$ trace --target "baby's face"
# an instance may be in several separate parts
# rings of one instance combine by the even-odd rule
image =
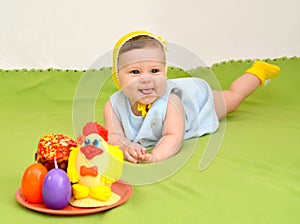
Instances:
[[[154,102],[158,98],[163,95],[166,89],[166,68],[164,55],[161,48],[148,47],[144,48],[131,50],[123,53],[119,56],[118,68],[118,74],[123,93],[128,97],[132,105],[138,102],[145,104],[149,104]]]

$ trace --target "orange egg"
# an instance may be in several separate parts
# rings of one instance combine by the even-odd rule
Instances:
[[[35,163],[26,168],[26,169],[23,174],[21,187],[22,193],[24,197],[28,202],[33,203],[41,203],[43,202],[42,195],[42,189],[44,178],[48,171],[47,171],[46,167],[39,163]]]

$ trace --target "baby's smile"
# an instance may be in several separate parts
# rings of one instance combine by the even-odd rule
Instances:
[[[154,89],[152,88],[148,88],[150,89],[139,89],[140,92],[145,95],[150,95],[154,93]]]

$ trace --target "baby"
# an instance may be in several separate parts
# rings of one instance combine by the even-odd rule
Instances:
[[[167,72],[165,51],[166,47],[163,39],[145,31],[135,31],[124,36],[116,43],[113,53],[113,69],[112,73],[115,85],[120,89],[111,96],[104,109],[104,123],[109,132],[109,144],[118,145],[123,151],[125,159],[132,163],[145,162],[155,162],[164,160],[176,154],[180,149],[184,139],[201,136],[205,134],[215,132],[219,124],[219,119],[236,110],[244,99],[248,96],[267,80],[276,76],[281,71],[278,66],[259,61],[255,61],[252,66],[241,76],[234,81],[228,90],[218,91],[212,90],[206,81],[193,77],[167,80]],[[155,146],[150,152],[146,152],[146,147]]]

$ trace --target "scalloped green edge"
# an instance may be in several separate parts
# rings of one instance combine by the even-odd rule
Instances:
[[[223,66],[229,64],[241,64],[245,63],[249,64],[254,62],[256,60],[261,60],[269,63],[273,63],[282,62],[290,60],[299,60],[300,58],[300,57],[296,56],[290,57],[289,58],[285,56],[284,57],[271,59],[270,58],[262,59],[249,59],[241,60],[243,59],[235,60],[224,61],[216,63],[215,63],[210,67],[212,68],[216,68],[220,66]]]
[[[234,60],[232,59],[227,61],[223,61],[215,63],[210,66],[201,66],[185,71],[181,68],[170,66],[167,68],[175,72],[191,72],[195,70],[201,70],[205,71],[209,70],[213,70],[223,66],[232,65],[250,64],[254,61],[256,60],[260,60],[271,63],[284,62],[284,61],[299,60],[300,58],[300,57],[296,56],[290,57],[289,58],[285,56],[284,57],[271,59],[270,58],[262,59],[244,59]],[[1,73],[12,72],[10,71],[17,72],[29,73],[32,72],[78,72],[80,73],[89,71],[93,72],[102,71],[105,69],[111,69],[111,67],[102,67],[104,68],[96,69],[88,69],[84,70],[72,69],[46,68],[48,69],[29,69],[25,68],[21,69],[1,69],[0,67],[0,71]]]

